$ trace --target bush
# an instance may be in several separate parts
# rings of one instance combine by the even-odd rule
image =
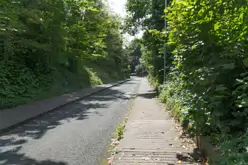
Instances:
[[[173,64],[167,75],[167,81],[161,92],[160,97],[172,110],[182,123],[189,131],[191,135],[200,135],[213,137],[220,136],[226,136],[231,137],[226,141],[220,141],[226,148],[222,150],[223,158],[220,164],[247,164],[247,152],[243,150],[247,145],[247,141],[242,139],[246,137],[246,133],[248,125],[248,54],[247,38],[248,34],[248,9],[247,2],[243,1],[235,2],[237,1],[228,0],[223,3],[222,0],[209,1],[209,0],[196,1],[186,0],[178,0],[173,2],[167,11],[168,28],[169,38],[168,45],[175,48],[172,53]],[[236,134],[240,134],[239,138]]]

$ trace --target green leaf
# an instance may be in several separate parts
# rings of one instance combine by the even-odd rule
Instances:
[[[222,65],[223,69],[230,70],[234,69],[235,68],[235,64],[233,63],[228,63],[230,64],[226,64]]]
[[[222,85],[220,85],[216,87],[216,91],[224,91],[228,89],[224,86]]]
[[[215,23],[217,24],[214,24],[214,29],[215,31],[219,29],[220,27],[219,23]]]
[[[243,60],[243,64],[247,67],[248,67],[248,57]]]

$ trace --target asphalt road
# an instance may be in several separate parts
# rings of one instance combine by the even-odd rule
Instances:
[[[100,165],[106,155],[114,132],[118,125],[123,119],[128,110],[131,105],[132,96],[136,93],[140,82],[140,78],[133,77],[131,80],[123,84],[111,88],[86,98],[76,103],[67,106],[50,113],[46,114],[16,128],[0,136],[0,165]]]

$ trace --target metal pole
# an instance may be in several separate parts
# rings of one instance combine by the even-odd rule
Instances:
[[[167,52],[166,48],[166,44],[165,42],[164,51],[164,77],[163,84],[165,84],[166,78],[166,60]],[[167,25],[166,16],[165,14],[165,26],[164,30],[168,29],[167,28]],[[167,9],[168,4],[167,0],[165,0],[165,9]]]

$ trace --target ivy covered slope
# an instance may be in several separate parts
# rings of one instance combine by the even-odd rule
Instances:
[[[155,0],[137,1],[129,0],[128,9],[130,14],[127,20],[129,24],[129,30],[136,29],[132,27],[142,27],[145,32],[143,39],[143,51],[142,58],[145,62],[149,73],[150,79],[157,86],[162,83],[163,71],[163,55],[164,45],[166,45],[167,52],[166,69],[166,80],[165,85],[161,86],[160,97],[172,111],[191,135],[201,135],[211,137],[211,142],[219,148],[222,155],[219,164],[228,165],[245,165],[248,161],[248,135],[247,131],[248,125],[248,2],[244,0],[179,0],[169,1],[169,7],[166,11],[168,25],[166,30],[164,31],[157,27],[159,21],[156,20],[162,11],[159,7],[143,10],[147,4],[156,4],[161,1]],[[133,7],[139,7],[139,9]]]
[[[38,99],[72,91],[80,88],[99,84],[124,78],[127,72],[127,58],[123,46],[123,39],[121,35],[121,22],[119,18],[109,13],[108,9],[102,0],[39,0],[1,0],[0,5],[0,89],[0,109],[14,106]]]

